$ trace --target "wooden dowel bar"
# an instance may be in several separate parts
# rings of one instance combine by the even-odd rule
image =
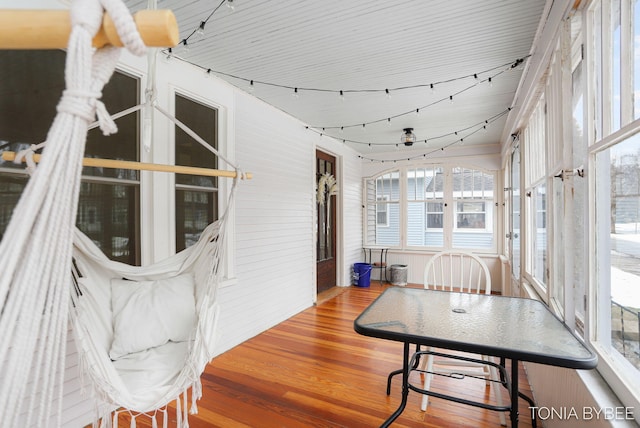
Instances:
[[[171,165],[147,163],[132,161],[116,160],[97,158],[83,158],[83,166],[116,169],[141,170],[159,172],[165,172],[192,175],[215,177],[237,178],[237,171],[232,171],[175,165]],[[11,151],[6,151],[2,153],[2,159],[9,162],[15,161],[16,153]],[[251,179],[253,174],[244,172],[242,179]],[[40,161],[41,155],[34,154],[33,158],[36,163]]]
[[[6,10],[0,10],[0,48],[5,50],[56,49],[66,48],[71,30],[71,19],[69,10]],[[169,10],[140,10],[133,17],[141,37],[147,47],[172,47],[177,45],[179,37],[178,25],[174,13]],[[110,16],[105,13],[101,27],[93,40],[93,46],[98,48],[108,45],[123,46]]]

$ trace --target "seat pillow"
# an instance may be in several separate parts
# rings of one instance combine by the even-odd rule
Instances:
[[[134,281],[123,279],[111,279],[111,297],[113,324],[113,339],[109,355],[112,360],[116,360],[126,355],[139,352],[166,344],[170,341],[175,342],[187,341],[194,330],[197,321],[195,312],[194,283],[193,274],[183,274],[178,276],[166,279],[151,281]]]

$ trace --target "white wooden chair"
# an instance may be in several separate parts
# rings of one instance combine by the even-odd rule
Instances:
[[[431,258],[425,267],[424,274],[424,288],[453,292],[482,293],[491,294],[491,278],[489,270],[485,262],[476,255],[467,251],[457,250],[447,250],[436,254]],[[492,365],[483,364],[460,360],[443,358],[433,358],[435,356],[427,353],[427,357],[422,359],[420,370],[425,371],[423,389],[429,390],[434,374],[472,376],[485,379],[485,384],[493,388],[497,405],[502,407],[501,385],[498,370]],[[426,411],[428,404],[429,395],[423,395],[421,410]],[[499,412],[501,425],[506,426],[505,412]],[[483,355],[480,359],[489,362],[489,357]],[[429,347],[426,352],[432,352],[433,348]]]

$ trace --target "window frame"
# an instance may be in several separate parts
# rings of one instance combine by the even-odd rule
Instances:
[[[429,162],[417,164],[408,164],[388,170],[379,171],[374,175],[363,178],[363,185],[366,190],[368,181],[374,182],[387,174],[397,173],[399,193],[400,227],[398,241],[398,245],[391,245],[368,241],[366,245],[384,245],[389,248],[401,250],[421,252],[432,252],[453,248],[453,232],[472,233],[492,232],[492,247],[460,247],[461,249],[470,250],[478,253],[495,254],[498,248],[498,230],[497,226],[500,213],[498,209],[500,195],[498,191],[500,178],[498,169],[489,169],[478,165],[454,163],[450,161],[445,162]],[[491,190],[492,200],[454,197],[453,183],[451,177],[455,168],[462,168],[491,175],[493,187]],[[442,193],[442,198],[430,199],[421,199],[420,195],[414,199],[410,199],[407,193],[408,181],[414,172],[421,169],[441,170],[443,182],[443,188],[442,192],[436,189],[434,195]],[[415,245],[409,245],[408,227],[409,221],[409,204],[424,204],[424,217],[422,229],[426,233],[431,231],[443,233],[443,246]],[[455,227],[457,212],[454,204],[463,201],[481,202],[485,203],[485,228],[476,230],[472,229],[459,229]],[[428,220],[430,214],[442,214],[442,228],[429,227]],[[371,233],[367,221],[367,208],[363,215],[363,233],[366,238]],[[428,211],[428,203],[442,203],[442,211]],[[365,207],[372,205],[372,201],[368,199],[368,192],[364,191],[363,196],[363,203]],[[487,213],[487,209],[493,209],[493,216]]]

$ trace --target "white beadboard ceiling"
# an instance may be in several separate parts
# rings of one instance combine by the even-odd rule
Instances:
[[[188,51],[181,45],[173,49],[174,61],[187,61],[246,91],[251,90],[249,81],[254,80],[253,95],[297,118],[313,130],[308,131],[316,139],[314,132],[335,137],[362,153],[427,151],[455,144],[499,144],[505,122],[539,27],[548,6],[549,0],[384,0],[233,0],[234,10],[219,0],[159,0],[157,8],[173,10],[178,21],[181,40],[187,38]],[[397,148],[403,128],[413,127],[418,141],[412,148],[401,146]],[[125,0],[132,12],[148,7],[148,0]],[[206,20],[204,35],[191,34]],[[519,58],[526,58],[518,67],[510,68]],[[292,95],[295,87],[299,88],[297,98]],[[378,90],[374,93],[349,91]],[[338,94],[344,90],[344,101]]]

